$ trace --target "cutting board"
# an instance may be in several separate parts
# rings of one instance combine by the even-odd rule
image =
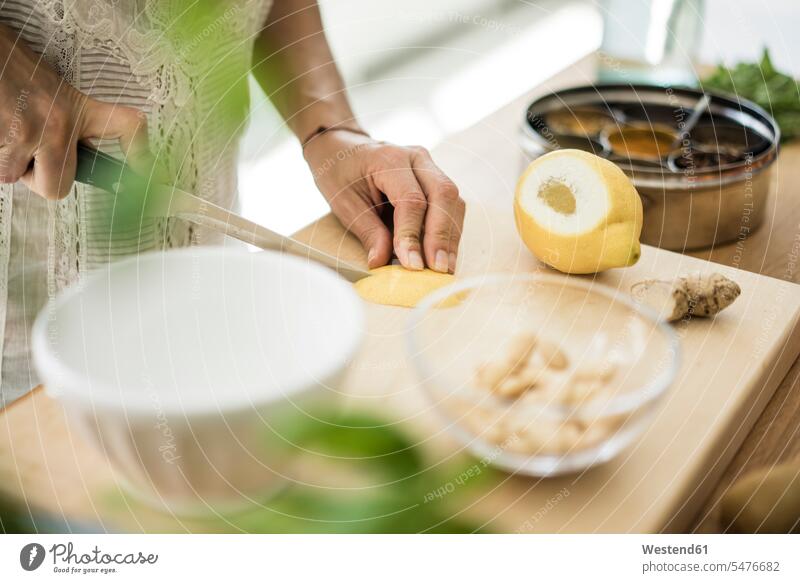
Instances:
[[[717,271],[740,283],[742,296],[716,319],[697,319],[676,324],[683,354],[679,374],[642,439],[611,462],[578,475],[545,479],[508,475],[499,485],[478,498],[469,511],[482,517],[490,529],[506,532],[644,532],[681,531],[687,527],[799,353],[800,285],[646,246],[637,265],[586,278],[628,292],[632,283],[649,278],[668,279],[692,272]],[[500,272],[524,272],[545,269],[521,243],[513,223],[512,202],[514,185],[525,162],[500,116],[496,128],[490,122],[463,134],[434,150],[435,159],[458,184],[468,205],[457,273],[458,277]],[[438,456],[451,457],[463,448],[449,437],[438,418],[431,413],[406,356],[403,334],[409,310],[368,304],[368,329],[364,347],[342,383],[353,407],[373,408],[417,430]],[[364,262],[364,251],[333,217],[327,217],[297,235],[308,243],[356,262]]]

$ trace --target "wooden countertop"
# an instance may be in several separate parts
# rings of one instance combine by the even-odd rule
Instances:
[[[114,484],[113,472],[99,454],[76,441],[59,406],[38,389],[0,413],[0,487],[22,497],[30,507],[42,507],[59,516],[99,523],[103,529],[116,530],[122,515],[127,529],[146,531],[171,530],[196,530],[191,522],[175,520],[145,509],[119,508],[109,517],[91,493]],[[800,144],[785,146],[778,161],[777,183],[771,196],[766,224],[743,243],[721,246],[712,250],[690,253],[695,256],[795,283],[800,282],[798,267],[800,252],[800,205],[795,202],[795,184],[800,185]],[[798,457],[800,453],[800,364],[795,362],[717,485],[715,490],[693,522],[692,529],[699,532],[719,532],[717,501],[726,489],[740,476],[750,469]],[[433,152],[444,168],[459,162],[452,157],[460,150],[490,159],[519,151],[515,144],[523,105],[536,95],[571,85],[591,83],[594,78],[594,60],[588,57],[471,128],[447,140],[447,147]],[[297,235],[308,238],[320,227],[313,225]],[[491,207],[492,193],[480,193]],[[495,148],[499,141],[507,144],[505,149]],[[328,216],[323,223],[336,220]]]

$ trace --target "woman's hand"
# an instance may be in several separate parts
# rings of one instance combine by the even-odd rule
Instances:
[[[402,147],[380,142],[354,132],[339,130],[326,132],[312,138],[305,146],[304,153],[319,188],[344,226],[358,237],[368,252],[368,264],[371,269],[389,263],[393,249],[403,266],[418,271],[426,266],[441,272],[454,272],[465,212],[465,205],[455,185],[435,164],[426,150],[419,147]],[[393,209],[394,237],[381,218],[388,201]]]
[[[465,208],[455,185],[433,162],[429,154],[422,148],[396,146],[379,142],[353,131],[345,131],[339,124],[353,123],[354,115],[348,102],[345,87],[327,42],[317,0],[284,0],[276,3],[255,44],[254,74],[295,135],[304,142],[304,154],[319,188],[342,223],[360,239],[368,254],[368,264],[371,268],[389,263],[393,249],[404,267],[422,270],[426,266],[441,272],[454,272]],[[381,218],[393,208],[393,236]],[[319,133],[322,127],[342,128]]]
[[[147,129],[144,115],[133,108],[97,101],[78,91],[63,80],[9,28],[0,25],[0,60],[2,64],[2,75],[0,79],[0,124],[0,183],[24,182],[32,191],[46,198],[57,199],[65,197],[69,192],[75,176],[77,142],[93,138],[118,139],[131,164],[143,169],[149,160]]]

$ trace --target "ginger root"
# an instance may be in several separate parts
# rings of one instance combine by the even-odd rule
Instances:
[[[634,299],[652,308],[666,321],[676,321],[688,316],[707,317],[714,316],[734,302],[741,293],[741,289],[737,283],[718,273],[696,274],[681,277],[673,281],[647,280],[634,284],[631,289]]]

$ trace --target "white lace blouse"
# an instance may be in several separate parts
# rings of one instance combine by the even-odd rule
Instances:
[[[220,122],[217,108],[224,93],[240,80],[242,70],[248,70],[253,42],[265,19],[272,0],[231,0],[190,37],[174,38],[175,24],[188,4],[182,0],[0,0],[0,21],[14,30],[73,86],[97,99],[139,108],[148,115],[151,148],[170,166],[167,170],[179,186],[229,208],[235,201],[236,132]],[[177,219],[154,219],[126,237],[117,233],[112,240],[97,222],[112,201],[108,193],[77,183],[68,197],[58,202],[43,200],[20,183],[0,186],[0,325],[4,332],[0,338],[0,409],[39,384],[30,359],[30,331],[33,320],[47,300],[87,271],[120,257],[144,250],[211,242],[212,235]],[[111,155],[120,153],[116,144],[98,144]]]

